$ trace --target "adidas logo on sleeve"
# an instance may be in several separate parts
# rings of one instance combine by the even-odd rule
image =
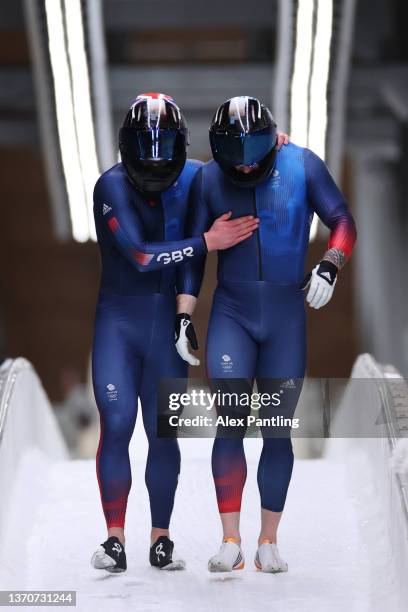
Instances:
[[[104,203],[102,208],[102,212],[104,216],[105,215],[111,211],[112,209],[113,208],[105,203]]]

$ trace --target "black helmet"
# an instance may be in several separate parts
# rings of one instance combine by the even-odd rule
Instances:
[[[221,105],[215,113],[210,128],[210,143],[214,159],[233,182],[240,186],[252,187],[267,178],[273,170],[276,156],[277,126],[270,110],[257,99],[249,96],[241,96],[232,98]],[[235,168],[241,165],[249,166],[257,164],[257,168],[246,175]]]
[[[175,182],[182,171],[185,164],[188,141],[188,128],[178,106],[170,96],[157,93],[140,94],[132,104],[127,114],[119,134],[119,145],[122,161],[132,182],[139,191],[147,195],[158,194],[166,190]]]

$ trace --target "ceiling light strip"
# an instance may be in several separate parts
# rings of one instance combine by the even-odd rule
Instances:
[[[332,0],[317,0],[317,19],[314,46],[313,63],[310,88],[310,120],[308,128],[308,146],[318,155],[324,160],[326,157],[326,137],[328,116],[327,99],[327,91],[329,74],[330,58],[330,48],[332,36],[333,16],[333,5]]]
[[[87,210],[84,204],[85,196],[77,143],[75,119],[71,87],[71,82],[68,59],[65,44],[64,24],[61,0],[45,0],[45,5],[48,35],[49,53],[54,86],[57,124],[62,162],[67,189],[73,236],[77,240],[82,242],[89,239],[89,227]]]
[[[85,45],[85,40],[81,4],[81,0],[65,0],[65,9],[67,42],[71,73],[75,122],[78,147],[88,220],[88,227],[89,237],[95,240],[96,236],[93,213],[93,188],[100,174],[96,146],[94,127],[94,121],[91,100],[91,89]]]
[[[291,137],[299,146],[307,146],[309,109],[308,98],[308,88],[311,71],[311,63],[313,43],[313,20],[314,0],[298,0],[298,6],[296,22],[296,41],[291,90],[291,114],[290,129]]]

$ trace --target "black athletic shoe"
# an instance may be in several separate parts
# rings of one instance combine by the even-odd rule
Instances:
[[[116,536],[110,536],[107,541],[102,544],[93,555],[91,561],[91,565],[96,569],[104,569],[112,573],[124,572],[127,568],[126,556],[124,547]]]
[[[150,564],[154,567],[165,570],[180,570],[185,568],[185,561],[179,558],[174,552],[174,543],[166,536],[160,536],[150,549]]]

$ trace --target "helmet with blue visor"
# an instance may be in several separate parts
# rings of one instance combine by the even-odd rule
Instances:
[[[214,116],[210,128],[210,143],[214,159],[233,182],[240,186],[252,187],[264,180],[272,173],[276,158],[277,126],[270,110],[256,98],[247,96],[238,96],[226,101],[219,107]],[[251,171],[246,173],[241,171],[241,167],[248,167]]]
[[[122,127],[119,133],[119,147],[122,161],[131,180],[136,188],[145,195],[157,195],[171,187],[176,181],[183,169],[185,164],[188,142],[188,128],[179,108],[171,97],[161,93],[149,93],[139,95],[132,104],[126,116]]]

